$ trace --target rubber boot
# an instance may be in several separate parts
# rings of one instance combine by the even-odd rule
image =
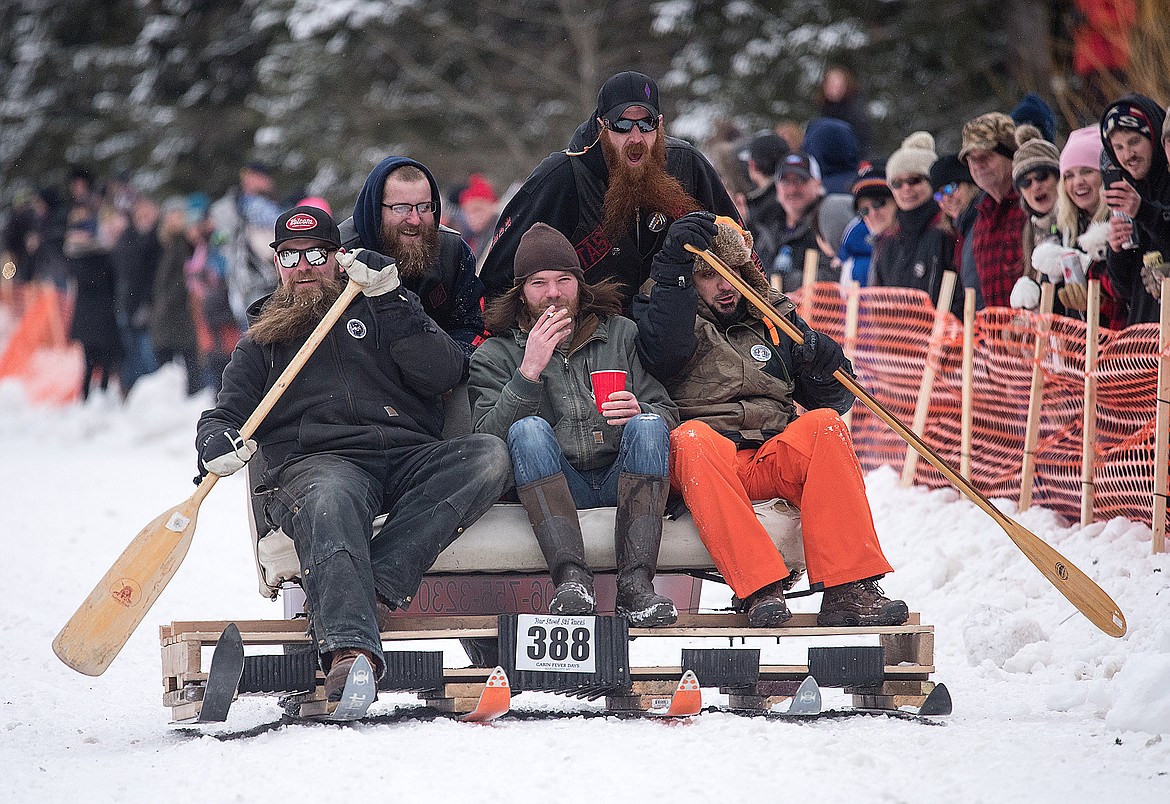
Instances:
[[[617,567],[617,614],[626,618],[634,627],[654,627],[672,624],[677,618],[677,610],[669,598],[655,593],[652,583],[658,560],[668,488],[668,478],[655,475],[620,473],[618,480],[617,495],[618,501],[615,525],[615,551]]]
[[[556,615],[586,615],[595,613],[595,601],[592,574],[585,561],[583,540],[576,507],[563,472],[517,488],[517,493],[528,514],[535,535],[549,568],[555,589],[548,613]]]

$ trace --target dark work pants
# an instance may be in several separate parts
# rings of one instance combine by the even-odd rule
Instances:
[[[493,435],[476,434],[414,447],[404,447],[376,454],[378,460],[359,463],[326,453],[303,458],[283,471],[266,507],[268,519],[293,539],[299,558],[315,646],[324,655],[345,647],[371,651],[380,667],[384,666],[375,612],[375,592],[386,600],[405,606],[416,593],[424,572],[433,564],[440,552],[499,499],[512,477],[507,445]],[[390,514],[377,536],[372,534],[372,520],[383,510]]]

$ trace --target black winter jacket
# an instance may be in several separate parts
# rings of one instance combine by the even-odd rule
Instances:
[[[954,268],[955,237],[948,228],[937,203],[929,199],[914,210],[897,212],[895,225],[876,240],[871,266],[875,286],[916,288],[929,293],[932,302],[937,306],[943,273]],[[962,318],[964,297],[961,288],[957,287],[952,297],[951,310],[957,317]]]
[[[514,256],[521,237],[535,222],[544,222],[561,232],[575,246],[587,283],[594,284],[612,276],[625,286],[627,310],[631,299],[649,275],[651,261],[662,245],[673,217],[651,221],[656,209],[643,210],[634,224],[632,233],[612,244],[601,227],[603,201],[610,177],[600,143],[596,142],[598,130],[595,119],[579,126],[569,150],[546,156],[504,208],[498,220],[495,238],[479,272],[489,299],[512,288]],[[741,221],[739,213],[709,161],[686,141],[666,137],[666,168],[703,209]]]
[[[439,441],[442,424],[440,396],[457,385],[463,373],[463,355],[458,345],[424,311],[416,295],[401,288],[377,297],[358,296],[326,336],[255,433],[268,466],[262,483],[271,485],[283,467],[309,454],[332,453],[360,463],[380,459],[384,451]],[[197,429],[196,446],[224,428],[239,429],[297,352],[305,339],[262,346],[245,335],[238,343],[225,370],[216,406],[202,414]],[[265,300],[254,303],[248,313],[254,318]]]

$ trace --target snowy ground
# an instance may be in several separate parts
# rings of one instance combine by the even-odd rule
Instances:
[[[1107,590],[1127,614],[1129,633],[1118,641],[1100,633],[1050,586],[988,517],[952,490],[899,489],[893,471],[877,471],[867,478],[883,547],[898,571],[886,579],[884,588],[936,626],[936,679],[949,685],[956,712],[936,726],[879,717],[793,723],[712,713],[678,725],[597,717],[471,725],[447,720],[253,728],[280,720],[272,699],[242,699],[211,736],[171,727],[161,697],[157,626],[174,620],[280,617],[280,606],[258,596],[246,534],[243,481],[233,477],[219,484],[200,510],[195,541],[180,571],[110,669],[97,679],[79,675],[57,661],[49,642],[117,555],[147,522],[191,493],[193,425],[207,398],[184,402],[175,370],[166,369],[140,385],[125,408],[101,399],[62,410],[31,409],[14,385],[0,385],[0,531],[5,604],[0,628],[0,802],[181,802],[339,799],[504,802],[601,801],[604,793],[624,801],[1027,802],[1170,802],[1170,557],[1150,555],[1150,527],[1122,520],[1070,528],[1041,508],[1018,517]],[[636,656],[677,665],[679,640],[637,640]],[[525,693],[514,700],[514,708],[600,708],[555,696]],[[373,714],[418,704],[413,696],[395,695],[376,702]],[[725,605],[729,592],[709,583],[703,604]],[[800,661],[765,641],[763,655]],[[826,690],[827,707],[848,703],[838,691]],[[457,644],[451,644],[448,664],[466,662]],[[797,610],[815,610],[816,597],[795,602]],[[723,696],[706,690],[705,703],[719,704]]]

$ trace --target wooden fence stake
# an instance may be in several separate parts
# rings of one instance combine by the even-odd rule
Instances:
[[[1081,476],[1082,491],[1081,526],[1085,527],[1092,523],[1095,500],[1093,480],[1096,449],[1096,425],[1097,373],[1099,353],[1099,339],[1100,281],[1093,279],[1088,282],[1087,301],[1086,354],[1083,423],[1082,471]]]
[[[1043,361],[1046,351],[1054,293],[1054,287],[1050,282],[1043,282],[1042,287],[1040,306],[1037,313],[1037,330],[1033,361],[1033,371],[1026,426],[1020,497],[1017,512],[1024,512],[1031,506],[1032,488],[1035,470],[1035,454],[1039,436],[1039,429],[1043,398],[1044,382]]]
[[[954,271],[945,271],[942,278],[933,327],[927,349],[923,378],[918,395],[912,427],[913,432],[920,437],[924,434],[934,380],[937,369],[937,352],[940,347],[947,316],[950,311],[957,275]],[[913,485],[919,454],[912,445],[908,445],[901,477],[901,487],[909,487]]]
[[[976,292],[974,288],[965,289],[962,370],[961,420],[961,459],[960,470],[963,477],[970,480],[971,476],[972,446],[973,378],[974,348],[974,325],[976,310]]]

